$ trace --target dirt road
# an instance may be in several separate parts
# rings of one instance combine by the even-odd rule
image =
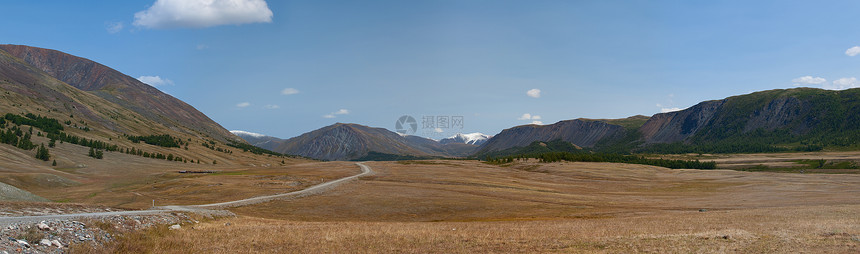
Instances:
[[[286,193],[265,196],[261,196],[245,199],[218,203],[199,205],[190,205],[186,206],[178,205],[164,206],[154,207],[149,210],[123,211],[88,213],[30,216],[4,217],[0,217],[0,225],[15,222],[31,222],[56,219],[65,219],[95,217],[144,215],[175,211],[195,212],[230,207],[234,207],[260,203],[278,199],[293,198],[297,198],[320,193],[330,189],[338,185],[355,179],[362,176],[371,175],[375,172],[369,167],[360,162],[355,164],[361,168],[362,173],[319,184],[310,187],[302,190]]]

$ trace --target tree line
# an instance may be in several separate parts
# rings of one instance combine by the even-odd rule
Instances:
[[[582,153],[560,152],[547,152],[543,153],[524,154],[500,157],[493,158],[486,160],[490,163],[497,164],[502,164],[524,159],[533,158],[545,163],[552,162],[566,161],[575,162],[604,162],[621,163],[649,165],[677,169],[715,169],[717,164],[713,161],[683,160],[646,158],[642,156],[605,153]]]
[[[173,137],[167,134],[160,135],[135,136],[125,135],[127,139],[135,143],[138,143],[142,141],[146,143],[151,145],[155,145],[163,147],[180,147],[183,143],[181,139]]]

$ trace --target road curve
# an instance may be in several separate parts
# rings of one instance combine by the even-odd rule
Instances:
[[[356,179],[360,177],[374,174],[374,172],[370,167],[363,164],[363,162],[355,163],[361,168],[362,173],[319,184],[300,190],[287,193],[255,197],[246,199],[217,203],[198,205],[191,205],[181,206],[179,205],[155,207],[149,210],[120,211],[110,212],[86,213],[32,216],[4,217],[0,217],[0,224],[4,224],[16,222],[32,222],[57,219],[67,219],[91,217],[122,216],[147,215],[175,211],[183,211],[190,212],[221,208],[242,206],[261,203],[279,199],[302,197],[320,193],[330,189],[340,184]]]
[[[355,179],[362,176],[370,175],[374,173],[370,167],[365,165],[362,163],[355,163],[362,168],[362,173],[355,175],[319,184],[297,191],[287,193],[256,197],[245,199],[211,204],[184,206],[190,208],[220,208],[241,206],[266,202],[277,199],[292,197],[302,197],[319,193],[334,187],[345,182]]]

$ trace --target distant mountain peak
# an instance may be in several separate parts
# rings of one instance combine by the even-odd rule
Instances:
[[[229,132],[241,138],[252,145],[265,149],[272,151],[282,144],[285,140],[275,137],[270,136],[263,134],[245,131],[239,130],[233,130]]]
[[[492,136],[477,132],[473,133],[467,133],[469,134],[458,133],[455,135],[438,141],[443,144],[454,143],[459,143],[475,145],[480,145],[489,140]]]

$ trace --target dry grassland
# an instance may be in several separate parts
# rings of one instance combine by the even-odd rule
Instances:
[[[339,187],[327,193],[294,200],[278,201],[231,209],[241,217],[189,225],[178,231],[152,230],[129,236],[107,250],[144,249],[156,252],[217,253],[475,253],[605,252],[614,253],[646,252],[659,253],[785,253],[808,252],[850,253],[860,251],[860,175],[760,173],[723,170],[673,170],[648,166],[604,163],[560,163],[544,164],[527,162],[504,166],[495,166],[472,161],[422,161],[418,162],[368,162],[377,174]]]
[[[860,249],[860,205],[845,206],[765,208],[711,212],[673,212],[605,218],[488,222],[298,222],[245,217],[207,222],[188,226],[181,230],[167,232],[161,229],[139,234],[124,242],[122,247],[141,246],[155,253],[346,253],[548,253],[623,253],[640,252],[663,253],[798,253],[802,252],[827,253],[857,253]]]

